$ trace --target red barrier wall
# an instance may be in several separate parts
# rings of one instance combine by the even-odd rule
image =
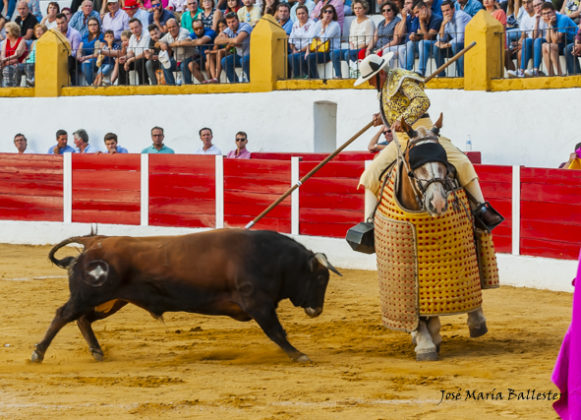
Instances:
[[[522,168],[521,169],[521,223],[520,254],[555,258],[574,259],[578,257],[581,244],[581,203],[579,199],[581,195],[581,171],[560,169]]]
[[[253,219],[291,187],[291,165],[290,160],[261,160],[253,158],[249,160],[229,159],[224,159],[224,226],[243,227]],[[256,224],[254,229],[270,229],[286,233],[291,233],[291,200],[289,196]]]
[[[209,156],[156,154],[149,154],[149,224],[159,226],[196,227],[215,227],[215,156]]]
[[[300,189],[299,201],[300,205],[300,213],[299,230],[300,234],[335,237],[343,238],[349,228],[362,221],[364,214],[364,188],[357,190],[359,178],[364,168],[364,161],[352,162],[331,161],[308,180]],[[305,175],[319,163],[317,162],[300,162],[300,178]]]
[[[5,220],[50,221],[63,221],[63,161],[62,156],[44,155],[34,155],[0,154],[0,219]]]
[[[140,221],[140,155],[130,154],[98,154],[72,154],[72,222],[93,223],[104,223],[138,225]]]

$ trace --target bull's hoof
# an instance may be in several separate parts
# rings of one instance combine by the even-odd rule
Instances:
[[[486,324],[487,323],[482,323],[479,327],[475,328],[469,328],[471,338],[476,338],[485,335],[488,331]]]
[[[40,363],[43,361],[44,355],[37,350],[35,349],[32,354],[31,357],[31,362],[36,363]]]
[[[416,361],[437,361],[438,359],[438,353],[435,351],[428,351],[430,352],[416,353]]]
[[[99,349],[91,348],[90,351],[93,358],[97,361],[103,361],[104,357],[104,355],[101,349]]]
[[[306,355],[305,354],[301,354],[296,357],[294,357],[294,361],[303,363],[307,362],[311,362],[310,358]]]

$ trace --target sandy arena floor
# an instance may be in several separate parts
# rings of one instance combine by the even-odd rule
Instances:
[[[105,353],[105,362],[94,362],[75,324],[67,325],[55,339],[42,365],[28,363],[34,345],[44,334],[57,308],[69,298],[65,272],[51,265],[46,256],[50,247],[0,245],[0,418],[45,419],[193,418],[208,419],[437,419],[557,419],[549,401],[531,399],[533,393],[557,392],[549,377],[571,314],[571,294],[506,287],[485,292],[484,305],[490,333],[478,339],[469,339],[465,315],[442,318],[443,338],[441,361],[416,363],[409,336],[384,329],[379,318],[377,285],[374,272],[344,270],[344,278],[334,276],[330,282],[323,315],[310,320],[301,309],[295,308],[286,300],[277,311],[292,343],[314,360],[307,364],[293,363],[253,322],[241,323],[228,318],[179,313],[166,313],[164,322],[153,320],[148,313],[131,305],[109,319],[93,324]],[[499,394],[503,399],[467,400],[467,392]],[[442,391],[460,394],[459,400],[441,401]],[[516,399],[517,394],[529,391],[529,400]]]

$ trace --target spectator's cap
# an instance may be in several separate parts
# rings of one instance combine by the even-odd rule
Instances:
[[[138,7],[138,2],[135,0],[126,0],[124,5],[123,8],[124,10],[128,10],[137,9]]]
[[[393,52],[388,52],[381,57],[375,54],[371,54],[364,59],[361,63],[359,67],[360,73],[360,77],[355,81],[354,86],[358,86],[364,83],[377,74],[382,70],[387,67],[394,54]]]
[[[117,0],[107,0],[107,3],[116,3],[119,1]]]

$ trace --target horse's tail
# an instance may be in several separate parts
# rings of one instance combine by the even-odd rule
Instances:
[[[68,268],[77,258],[73,256],[68,256],[62,259],[58,259],[54,256],[58,250],[67,245],[72,243],[76,243],[81,244],[84,248],[90,242],[96,238],[103,237],[92,234],[82,236],[77,236],[66,239],[62,241],[53,247],[49,252],[48,256],[51,262],[60,267],[64,269]]]

